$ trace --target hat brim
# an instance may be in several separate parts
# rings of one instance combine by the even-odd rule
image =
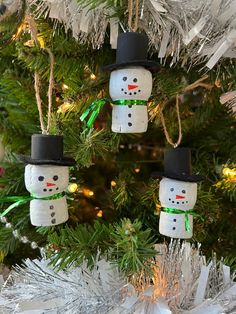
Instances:
[[[77,163],[76,162],[73,158],[64,156],[63,159],[57,160],[43,160],[33,159],[29,156],[22,155],[18,155],[19,160],[20,160],[26,164],[39,165],[50,165],[67,166],[73,166]]]
[[[193,175],[195,174],[189,175],[173,174],[169,174],[162,172],[153,172],[151,175],[152,178],[155,179],[159,179],[163,178],[163,177],[172,179],[187,182],[199,182],[205,180],[205,177],[201,175]]]
[[[156,72],[160,67],[161,66],[157,63],[153,61],[149,60],[132,60],[132,61],[120,63],[117,63],[109,65],[103,66],[102,69],[103,71],[107,71],[110,72],[114,70],[122,68],[128,66],[142,66],[147,69],[151,71],[152,72]]]

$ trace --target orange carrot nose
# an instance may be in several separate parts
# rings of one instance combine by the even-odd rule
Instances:
[[[138,85],[134,85],[128,84],[128,90],[130,90],[134,89],[138,87]]]
[[[185,197],[186,196],[176,195],[176,199],[184,199]]]
[[[49,187],[54,186],[57,184],[47,182],[47,186]]]

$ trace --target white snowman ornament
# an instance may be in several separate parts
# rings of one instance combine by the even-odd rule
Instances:
[[[68,211],[66,199],[63,193],[67,188],[69,181],[69,166],[73,166],[75,164],[75,160],[69,157],[63,156],[63,136],[57,136],[36,134],[32,136],[31,156],[19,156],[19,158],[27,164],[25,168],[25,181],[26,189],[31,193],[32,199],[30,203],[30,217],[32,225],[37,226],[51,226],[60,224],[68,220]]]
[[[118,133],[139,133],[146,132],[148,125],[148,121],[147,102],[151,95],[152,89],[152,75],[151,71],[158,67],[154,61],[147,60],[148,41],[148,37],[143,34],[132,32],[119,34],[117,44],[116,63],[111,65],[105,66],[104,70],[111,71],[109,87],[110,96],[112,100],[113,107],[112,112],[112,131]]]
[[[159,226],[159,232],[164,235],[172,238],[187,239],[191,238],[193,234],[193,217],[194,211],[193,211],[197,198],[197,182],[202,181],[205,177],[198,175],[191,174],[191,151],[187,148],[176,148],[165,151],[164,160],[164,173],[154,173],[153,177],[162,177],[160,182],[159,197],[162,208],[160,215]]]

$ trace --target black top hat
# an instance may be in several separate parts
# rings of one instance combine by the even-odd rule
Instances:
[[[151,71],[159,67],[158,63],[147,59],[148,45],[148,39],[147,35],[139,33],[133,32],[120,33],[118,37],[116,56],[116,63],[102,67],[104,71],[112,71],[122,67],[135,65],[138,66],[143,66]]]
[[[46,164],[64,166],[71,166],[75,164],[75,160],[72,158],[63,156],[63,136],[55,135],[50,135],[34,134],[31,138],[31,156],[20,155],[18,156],[20,160],[28,164],[38,165],[42,165]]]
[[[189,182],[198,182],[204,180],[204,176],[192,174],[191,169],[191,153],[190,149],[186,148],[173,148],[175,149],[170,149],[165,151],[164,154],[164,172],[154,172],[151,176],[156,179],[157,178],[165,177],[177,180]]]

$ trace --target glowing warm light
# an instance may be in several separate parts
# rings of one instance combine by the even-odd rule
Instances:
[[[34,40],[32,39],[29,40],[24,43],[24,46],[29,47],[34,47],[35,45]],[[13,40],[15,40],[14,38]]]
[[[218,88],[220,88],[222,84],[221,83],[221,79],[220,81],[219,79],[215,81],[215,86]]]
[[[103,211],[101,210],[99,210],[97,214],[97,217],[101,218],[103,215]]]
[[[232,177],[236,177],[236,170],[235,169],[231,169],[227,167],[223,169],[223,175],[225,176]]]
[[[66,102],[61,105],[59,107],[57,111],[59,113],[64,113],[68,111],[72,108],[72,104],[71,104],[67,102]]]
[[[159,210],[161,209],[161,205],[160,204],[156,204],[156,209]]]
[[[68,191],[71,193],[75,193],[78,189],[78,185],[75,183],[71,183],[68,187]]]
[[[90,76],[91,81],[92,80],[96,80],[96,76],[93,72]]]
[[[137,168],[134,169],[135,173],[139,173],[141,169],[137,167]]]
[[[82,191],[82,193],[85,195],[83,196],[90,197],[94,196],[94,192],[88,189],[84,188]]]
[[[12,40],[15,40],[20,37],[21,33],[26,29],[27,24],[25,22],[21,24],[18,28],[16,34],[15,33],[12,37]]]
[[[63,89],[68,90],[69,88],[69,86],[63,83],[62,86]]]
[[[114,187],[118,184],[113,180],[111,182],[111,186]]]

